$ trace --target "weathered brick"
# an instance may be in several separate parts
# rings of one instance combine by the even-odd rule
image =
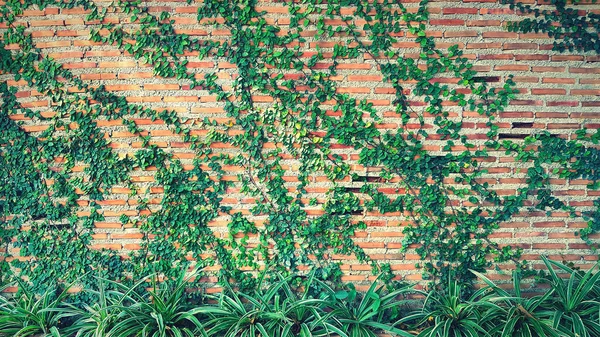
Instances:
[[[29,25],[32,27],[37,27],[56,26],[63,26],[65,25],[64,20],[32,20],[34,21],[29,21]]]
[[[515,60],[519,61],[524,60],[532,60],[545,61],[549,60],[549,55],[542,55],[544,54],[536,55],[525,54],[523,55],[515,55]]]
[[[483,38],[491,38],[510,39],[514,39],[518,38],[518,33],[509,32],[503,31],[490,31],[488,32],[483,32],[482,34]]]
[[[503,49],[508,50],[521,50],[519,49],[526,50],[536,50],[540,47],[537,44],[533,43],[504,43],[503,45]]]
[[[552,51],[552,39],[541,33],[516,33],[505,30],[504,23],[516,20],[515,12],[506,6],[496,6],[497,0],[465,0],[448,4],[441,2],[430,4],[431,20],[427,35],[435,37],[436,46],[442,50],[456,44],[465,51],[462,57],[472,60],[477,81],[487,82],[488,87],[501,88],[510,73],[521,92],[495,119],[501,136],[518,143],[527,135],[546,129],[564,139],[576,139],[575,130],[584,126],[593,131],[600,128],[600,116],[597,111],[600,106],[600,56],[574,52],[562,54]],[[88,41],[91,26],[85,27],[88,10],[50,8],[27,10],[18,20],[30,29],[37,46],[83,80],[105,85],[106,90],[122,95],[130,102],[160,111],[170,109],[183,116],[190,117],[189,125],[205,118],[222,124],[233,123],[214,93],[209,94],[205,88],[190,88],[189,83],[153,76],[153,68],[118,48]],[[588,226],[582,219],[570,219],[566,211],[554,212],[548,217],[544,212],[525,210],[490,236],[503,246],[510,244],[526,249],[525,257],[537,260],[542,253],[569,261],[595,261],[598,257],[585,253],[589,248],[574,233]],[[391,83],[384,82],[378,66],[388,58],[363,54],[358,60],[339,59],[336,67],[338,74],[329,78],[341,92],[370,102],[384,120],[374,126],[383,132],[399,130],[427,130],[429,135],[423,144],[424,151],[441,151],[440,138],[433,123],[435,115],[423,112],[425,122],[422,127],[415,119],[403,125],[394,102],[396,92]],[[414,264],[420,257],[410,251],[418,246],[413,244],[405,254],[400,254],[403,226],[415,225],[398,212],[385,214],[366,212],[367,229],[355,233],[356,242],[377,260],[391,261],[391,268],[407,280],[420,280],[420,275]],[[123,250],[123,255],[142,248],[138,242],[143,237],[132,224],[121,225],[117,219],[122,215],[150,215],[150,210],[137,211],[139,200],[127,197],[132,192],[129,188],[113,187],[108,198],[98,202],[108,220],[96,222],[93,249]],[[149,1],[147,5],[152,13],[173,12],[176,33],[224,42],[230,40],[231,31],[223,26],[216,28],[207,19],[198,24],[196,16],[198,5],[187,5],[180,1],[157,2]],[[527,183],[527,167],[519,166],[516,158],[501,151],[490,151],[490,156],[479,161],[489,170],[490,177],[481,178],[502,196],[516,195],[517,189]],[[186,142],[162,121],[145,117],[133,119],[143,130],[140,135],[151,137],[151,144],[163,149],[183,161],[184,170],[191,170],[196,154],[188,150],[191,144]],[[198,79],[203,79],[205,73],[215,72],[224,90],[231,90],[231,82],[239,76],[237,66],[224,58],[199,58],[198,51],[184,51],[187,67]],[[481,149],[487,137],[487,117],[460,107],[454,102],[443,102],[449,118],[462,120],[463,133]],[[334,62],[328,59],[335,45],[345,45],[347,37],[313,39],[317,29],[311,26],[301,33],[308,38],[306,42],[289,44],[286,48],[299,47],[305,60],[317,54],[317,45],[326,59],[317,63],[314,70],[326,72]],[[586,189],[587,180],[568,181],[552,177],[553,193],[574,207],[592,207],[600,192]],[[128,131],[121,120],[100,120],[97,125],[107,132],[103,135],[121,156],[130,156],[143,145],[138,136]],[[39,109],[46,118],[56,117],[55,105],[35,89],[26,87],[26,81],[7,80],[8,85],[17,87],[17,96],[26,108]],[[136,170],[131,181],[142,188],[135,193],[150,193],[149,205],[159,207],[165,189],[155,185],[156,166]],[[265,22],[281,26],[280,37],[289,32],[290,18],[286,4],[266,1],[259,6],[269,12]],[[400,38],[392,46],[404,58],[419,59],[420,49],[413,36],[404,30],[393,35]],[[227,190],[222,202],[247,215],[256,197],[241,194],[238,185]],[[329,179],[316,172],[302,200],[306,204],[314,194],[321,203],[327,201]],[[356,262],[353,257],[336,255],[352,281],[367,280],[370,267]],[[351,163],[353,169],[363,172],[367,169],[359,164],[360,156],[351,146],[333,143],[330,150]],[[429,82],[456,88],[459,93],[470,94],[470,89],[458,84],[456,78],[441,73]],[[9,116],[13,120],[24,121],[23,130],[27,132],[41,132],[48,126],[29,119],[20,113]],[[219,237],[226,238],[228,222],[218,218],[209,224]],[[262,108],[273,105],[274,99],[260,92],[253,92],[255,103]],[[282,71],[284,78],[304,82],[308,69],[300,71]],[[341,111],[333,111],[336,100],[330,99],[323,104],[324,113],[333,118],[341,118]],[[242,167],[225,166],[225,180],[236,182]],[[297,172],[294,156],[284,152],[281,167]],[[105,22],[126,24],[126,29],[134,27],[125,16],[110,15]],[[408,194],[406,189],[382,186],[377,190],[387,195]],[[405,95],[412,96],[417,80],[400,80]],[[217,152],[234,153],[236,146],[217,142],[211,147]],[[411,108],[419,113],[426,108],[425,102],[409,97]],[[295,173],[282,177],[294,193],[298,179]],[[194,125],[191,135],[205,138],[209,132]],[[337,17],[326,19],[326,23],[344,28],[345,22]],[[415,12],[417,0],[407,2],[408,11]],[[84,172],[86,165],[78,164],[73,169],[78,174]],[[89,208],[90,202],[84,196],[77,204]],[[314,89],[302,83],[298,89],[313,93]],[[373,42],[362,32],[360,40],[367,45]],[[324,215],[321,209],[310,209],[309,215]],[[354,8],[342,8],[343,15],[353,15]],[[536,206],[533,197],[525,202],[526,208]],[[234,128],[228,131],[230,135],[240,135],[244,132]],[[470,207],[470,202],[452,202],[459,207]],[[459,186],[452,178],[446,178],[444,184]],[[272,66],[267,66],[273,77],[280,72]],[[266,143],[264,149],[276,149],[278,144]],[[453,151],[467,150],[463,145],[455,145]],[[9,50],[19,49],[15,43],[4,47]],[[211,167],[202,163],[202,169],[210,174]],[[360,27],[367,22],[361,19],[353,22]],[[508,277],[494,274],[493,279],[504,280]],[[258,220],[256,225],[265,226],[265,220]],[[425,62],[420,60],[420,69],[425,69]],[[218,17],[215,22],[224,23],[224,19]],[[536,4],[535,0],[524,0],[530,4]],[[313,135],[323,138],[324,132]],[[78,214],[90,214],[85,209]],[[78,188],[75,193],[85,196]],[[55,164],[65,163],[59,158]],[[392,183],[401,184],[399,178]],[[578,253],[565,253],[570,249]]]
[[[566,90],[564,89],[534,89],[536,88],[530,90],[533,95],[564,95],[566,94]]]
[[[444,15],[463,14],[478,14],[479,10],[476,8],[445,8],[441,11]]]
[[[98,63],[98,67],[101,68],[134,68],[138,65],[136,61],[110,61],[104,62],[102,61]]]
[[[468,20],[466,23],[467,26],[483,27],[500,26],[502,21],[498,20]]]
[[[460,19],[432,19],[428,21],[431,25],[450,26],[461,26],[465,25],[465,21]]]

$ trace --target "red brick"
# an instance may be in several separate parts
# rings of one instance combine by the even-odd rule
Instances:
[[[110,235],[112,239],[141,239],[143,238],[143,234],[141,233],[111,233]]]
[[[380,75],[349,75],[348,77],[348,81],[367,82],[381,82],[382,80],[382,76]]]
[[[89,247],[92,249],[97,250],[107,249],[105,250],[119,250],[123,247],[121,246],[123,245],[114,243],[115,244],[108,244],[104,243],[106,244],[93,244]]]
[[[508,50],[516,50],[520,49],[527,50],[537,50],[539,46],[537,44],[531,43],[504,43],[503,45],[503,49]]]
[[[79,15],[90,14],[91,12],[91,10],[86,10],[82,8],[77,8],[69,9],[65,8],[60,10],[61,12],[61,14],[68,15]]]
[[[446,38],[467,37],[475,37],[479,36],[479,33],[476,31],[446,31],[442,34]]]
[[[569,71],[570,73],[585,74],[600,74],[600,68],[585,68],[569,67]]]
[[[33,21],[29,21],[29,25],[32,27],[36,27],[55,26],[64,26],[64,21],[62,20],[35,20]]]
[[[514,14],[515,11],[507,8],[483,8],[480,10],[480,14],[484,15],[486,14],[495,15],[510,14]]]
[[[564,61],[583,61],[584,59],[584,57],[579,55],[552,55],[551,57],[551,61],[563,62]]]
[[[533,226],[538,228],[545,227],[565,227],[565,223],[561,221],[545,221],[543,222],[537,222],[533,223]]]
[[[475,8],[445,8],[441,11],[444,15],[463,14],[478,14],[479,9]]]
[[[70,47],[71,45],[71,41],[54,41],[50,42],[40,42],[36,43],[36,47],[44,49],[45,48],[57,48]]]
[[[117,50],[101,50],[103,51],[95,50],[90,50],[85,52],[85,57],[118,57],[122,55],[121,51]]]
[[[519,35],[520,39],[548,39],[548,35],[545,33],[520,33]]]
[[[48,31],[35,31],[31,32],[31,36],[35,38],[48,37],[52,37],[54,36],[56,32],[51,30],[46,30]]]
[[[570,92],[571,95],[585,95],[596,96],[600,95],[600,89],[574,89],[570,90]]]
[[[548,106],[570,106],[572,107],[579,106],[579,101],[549,101],[545,104]]]
[[[539,83],[539,79],[538,77],[522,76],[514,76],[513,79],[516,83]]]
[[[496,65],[494,68],[494,70],[499,71],[527,71],[529,70],[529,66],[527,65],[518,65],[512,64],[514,65]]]
[[[534,249],[566,249],[566,244],[562,243],[536,243],[538,244],[533,244],[532,247]]]
[[[532,71],[537,72],[563,72],[565,71],[565,67],[534,67],[536,66],[532,67]]]
[[[465,21],[460,19],[430,19],[429,22],[431,25],[450,26],[461,26],[465,25]]]
[[[54,59],[74,58],[83,58],[83,52],[75,51],[71,51],[69,52],[65,52],[49,53],[48,56]]]
[[[68,69],[91,69],[96,68],[97,64],[94,62],[78,62],[76,63],[68,63],[63,64],[63,68]]]
[[[496,26],[500,26],[502,21],[498,20],[468,20],[466,23],[467,26],[486,27]]]
[[[343,88],[339,88],[338,87],[337,92],[342,93],[348,93],[363,94],[367,94],[371,92],[371,89],[369,88],[355,87],[347,87]]]
[[[517,61],[524,60],[532,60],[545,61],[549,60],[549,55],[545,55],[541,54],[537,55],[525,54],[521,55],[515,55],[515,60],[519,60]]]
[[[466,47],[468,49],[498,49],[502,48],[502,43],[468,43]]]
[[[571,84],[575,84],[575,82],[576,80],[572,78],[543,78],[542,81],[542,83],[554,83]]]
[[[23,14],[18,15],[18,17],[37,16],[45,16],[45,14],[43,10],[25,10],[21,13]]]
[[[137,62],[133,61],[111,61],[107,62],[99,62],[98,65],[99,68],[134,68],[137,66]]]
[[[518,37],[518,33],[509,32],[503,31],[490,31],[488,32],[483,32],[482,34],[483,38],[494,38],[509,39],[513,39]]]
[[[515,57],[514,56],[513,54],[497,54],[493,53],[495,54],[479,54],[478,57],[479,60],[511,60]]]
[[[179,84],[144,84],[144,89],[147,90],[179,90],[180,88]]]
[[[566,90],[564,89],[531,89],[531,93],[535,95],[564,95],[566,94]]]

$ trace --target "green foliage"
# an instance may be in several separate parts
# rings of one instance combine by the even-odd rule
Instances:
[[[569,336],[575,336],[590,337],[600,334],[600,298],[597,297],[599,285],[600,273],[595,270],[596,266],[581,274],[562,264],[543,257],[543,261],[547,268],[549,273],[549,281],[555,296],[555,300],[553,304],[549,309],[553,314],[553,326]],[[569,278],[565,280],[556,273],[555,266],[567,274]]]
[[[385,332],[400,336],[412,336],[407,332],[399,329],[390,324],[386,323],[384,314],[389,314],[390,309],[396,309],[403,304],[398,299],[398,297],[407,293],[411,290],[408,286],[388,293],[384,293],[384,285],[379,284],[377,279],[364,294],[358,293],[352,284],[348,285],[350,291],[338,291],[330,297],[332,301],[330,307],[332,310],[329,315],[333,317],[341,323],[341,330],[351,337],[376,337],[378,332]]]
[[[117,321],[117,313],[115,308],[119,305],[119,296],[113,292],[107,292],[103,282],[101,280],[98,291],[86,289],[85,291],[90,292],[94,295],[92,304],[83,304],[79,306],[69,303],[58,313],[64,315],[75,318],[70,326],[64,329],[69,334],[74,334],[78,337],[105,337],[114,326]]]
[[[509,4],[511,9],[516,9],[525,14],[529,14],[535,16],[532,18],[526,18],[520,21],[509,23],[508,27],[509,31],[528,33],[533,32],[538,33],[540,32],[547,33],[549,37],[555,40],[553,50],[561,52],[567,51],[571,52],[574,51],[585,52],[592,51],[597,53],[600,52],[600,41],[599,37],[600,25],[600,15],[590,10],[586,10],[576,7],[579,1],[575,1],[571,4],[566,0],[555,0],[551,1],[552,9],[540,9],[538,5],[533,5],[525,4],[516,0],[503,0],[503,3]]]
[[[482,327],[487,318],[483,316],[478,303],[476,303],[478,294],[474,294],[468,300],[463,300],[462,290],[458,283],[455,279],[449,279],[444,290],[438,290],[427,294],[422,310],[406,317],[399,321],[404,322],[416,321],[417,327],[426,327],[418,333],[418,337],[453,337],[466,336],[470,337],[481,336],[489,336],[487,331]]]
[[[61,337],[60,320],[68,316],[61,312],[65,307],[64,300],[68,297],[67,288],[59,292],[55,289],[50,288],[45,291],[41,296],[37,296],[28,286],[19,281],[20,288],[16,300],[13,300],[0,296],[0,336],[23,337],[35,336],[52,337]]]
[[[329,288],[320,282],[314,280],[314,273],[312,273],[304,283],[303,281],[304,292],[292,287],[293,277],[284,278],[279,276],[280,280],[275,282],[268,290],[264,292],[264,296],[260,296],[263,303],[273,302],[268,311],[268,315],[263,316],[266,320],[265,327],[270,336],[284,337],[301,336],[299,337],[326,336],[332,333],[340,333],[343,331],[326,319],[326,312],[323,311],[327,304],[326,300],[322,298],[315,298],[310,295],[314,291],[314,287],[318,284],[320,289]],[[273,298],[269,298],[272,294]]]
[[[484,326],[491,336],[508,337],[558,337],[559,333],[554,329],[552,320],[553,312],[547,309],[551,302],[553,291],[547,291],[542,295],[537,295],[528,297],[524,297],[521,291],[521,272],[515,271],[513,274],[513,294],[499,287],[482,274],[474,272],[478,277],[488,285],[482,293],[492,292],[483,298],[481,307],[484,311],[483,316],[487,318],[487,322]]]
[[[581,210],[567,204],[553,195],[550,179],[584,179],[589,181],[587,188],[595,190],[599,188],[600,173],[593,169],[600,164],[600,151],[596,146],[600,139],[600,129],[592,133],[583,128],[576,132],[577,136],[576,140],[566,140],[544,131],[527,137],[522,147],[509,141],[504,141],[502,147],[506,148],[508,153],[515,154],[515,159],[525,163],[531,163],[533,167],[527,168],[527,189],[536,189],[536,208],[545,211],[548,216],[554,210],[560,210],[568,212],[571,217],[581,216],[588,222],[588,227],[583,229],[578,233],[585,242],[592,247],[596,247],[596,243],[588,236],[600,229],[599,215],[600,207],[599,199],[594,201],[594,206],[590,209]],[[535,150],[525,148],[535,146]],[[526,189],[521,189],[519,193],[523,193]]]
[[[286,277],[276,274],[271,278],[261,278],[253,291],[240,291],[227,282],[222,292],[203,296],[203,304],[195,304],[188,295],[194,283],[180,271],[180,278],[147,288],[147,279],[143,278],[130,287],[118,285],[119,290],[82,290],[92,292],[97,303],[87,306],[68,297],[66,291],[59,294],[48,292],[37,296],[24,288],[23,282],[15,298],[0,298],[0,337],[32,336],[101,337],[117,336],[122,337],[150,336],[173,337],[195,336],[218,337],[268,336],[273,337],[364,337],[373,337],[382,332],[396,336],[439,337],[556,337],[597,336],[600,308],[597,295],[599,290],[597,265],[585,272],[544,258],[549,288],[530,287],[531,294],[523,291],[521,271],[514,271],[513,290],[506,290],[504,285],[496,284],[480,273],[475,273],[486,285],[465,300],[457,280],[448,280],[447,287],[429,292],[416,292],[407,286],[389,293],[378,279],[364,292],[356,291],[352,283],[341,287],[333,287],[315,278],[313,272],[306,276],[293,275]],[[407,296],[418,294],[424,295],[408,300]]]
[[[205,325],[207,336],[222,336],[226,337],[241,336],[255,336],[259,334],[264,336],[285,337],[299,336],[306,337],[328,336],[333,333],[343,336],[347,336],[340,326],[336,317],[332,317],[325,312],[328,302],[327,297],[315,298],[309,295],[316,282],[312,274],[305,284],[305,291],[300,293],[291,287],[293,278],[283,278],[279,276],[279,280],[264,288],[260,285],[251,293],[239,292],[227,286],[223,292],[215,296],[211,296],[207,298],[217,301],[216,305],[203,306],[194,310],[207,318]],[[318,286],[328,288],[330,294],[334,292],[322,283]]]
[[[107,335],[112,336],[127,336],[135,337],[139,336],[160,337],[194,337],[202,329],[202,325],[195,315],[195,311],[185,301],[184,292],[188,284],[189,279],[185,277],[185,273],[180,270],[180,277],[171,284],[167,282],[158,284],[154,277],[152,290],[142,292],[136,288],[147,282],[143,279],[132,287],[124,288],[124,291],[118,294],[118,304],[111,309],[116,315],[114,324]]]
[[[10,1],[0,10],[0,22],[7,24],[0,45],[0,71],[42,93],[52,104],[54,116],[45,118],[36,110],[23,107],[17,96],[17,87],[0,82],[0,235],[7,257],[13,245],[28,259],[14,259],[12,264],[39,291],[52,281],[68,282],[77,279],[85,288],[96,289],[97,277],[123,282],[156,272],[175,280],[179,269],[220,265],[220,280],[234,279],[242,289],[255,289],[257,280],[244,270],[268,270],[286,275],[308,265],[317,279],[336,280],[343,274],[333,255],[352,255],[389,281],[393,278],[390,267],[372,260],[352,239],[355,233],[368,227],[358,216],[370,211],[405,214],[412,223],[404,228],[403,252],[415,246],[425,278],[439,286],[452,272],[461,286],[474,280],[471,269],[481,273],[497,262],[513,261],[523,268],[519,249],[498,246],[489,236],[536,197],[535,207],[546,211],[568,210],[572,216],[583,216],[590,225],[580,233],[585,240],[600,228],[600,207],[580,213],[552,195],[551,178],[592,180],[589,188],[597,189],[599,156],[594,146],[599,136],[580,131],[578,140],[565,141],[546,132],[531,136],[525,144],[499,140],[496,117],[517,94],[511,76],[498,89],[478,80],[472,64],[456,45],[442,50],[426,32],[428,18],[427,1],[420,2],[416,13],[393,1],[342,1],[287,3],[290,25],[286,31],[270,23],[254,2],[204,0],[198,11],[197,20],[232,33],[227,41],[200,39],[178,32],[169,13],[152,14],[140,1],[115,2],[104,7],[90,0],[65,1]],[[115,47],[152,67],[155,76],[174,80],[214,96],[229,120],[187,119],[170,110],[158,111],[127,102],[126,98],[107,91],[103,86],[93,87],[36,48],[32,37],[14,17],[32,6],[90,9],[87,19],[102,22],[94,27],[90,40]],[[118,252],[91,250],[96,223],[105,220],[102,202],[114,187],[128,188],[130,201],[138,205],[134,216],[121,215],[122,224],[133,224],[142,235],[141,249],[125,259]],[[345,60],[364,60],[366,54],[376,63],[383,82],[393,88],[395,114],[402,123],[395,129],[386,128],[384,114],[369,101],[343,92],[334,77]],[[480,161],[488,156],[488,150],[501,150],[526,163],[533,163],[526,185],[514,196],[499,196],[489,184],[480,182],[486,172]],[[194,156],[191,165],[150,143],[152,134],[134,121],[140,117],[161,122],[183,141]],[[143,144],[133,155],[120,156],[110,145],[107,129],[97,126],[103,120],[118,121]],[[196,74],[187,68],[187,54],[207,60],[222,60],[234,64],[239,75],[229,81],[220,79],[215,72]],[[481,148],[462,131],[464,111],[475,111],[487,119],[487,148]],[[165,190],[159,204],[152,204],[151,188],[141,191],[131,178],[135,171],[156,169],[153,186]],[[307,51],[300,46],[308,44],[302,33],[314,28],[318,40],[338,42],[327,59],[321,49]],[[394,46],[398,32],[411,33],[420,52],[417,58],[407,56]],[[234,189],[252,201],[247,215],[224,204],[223,198]],[[347,312],[348,316],[372,318],[368,308],[382,300],[374,289],[358,312]],[[101,20],[121,11],[138,24],[132,29]],[[10,118],[21,114],[47,129],[39,132],[26,132],[23,123]],[[311,190],[322,175],[328,179],[324,200],[317,200]],[[227,222],[226,236],[213,233],[210,223],[219,220]],[[235,315],[247,313],[232,296],[229,310]],[[442,145],[438,153],[425,150],[428,140],[437,139]],[[352,149],[359,157],[353,164],[338,149]],[[454,118],[445,107],[450,102],[462,112]],[[129,309],[147,312],[160,309],[152,304]],[[78,296],[90,302],[95,293],[86,291]],[[437,81],[450,76],[458,80],[456,85]],[[389,185],[405,193],[382,193]],[[87,308],[99,316],[106,314],[103,308]],[[330,25],[329,19],[340,19],[344,25]],[[270,97],[273,101],[265,104],[258,97]],[[258,227],[253,220],[258,217],[265,220]],[[207,130],[206,136],[195,133],[196,129]],[[83,173],[75,172],[74,166],[83,166]],[[538,144],[537,152],[525,147]],[[354,20],[366,21],[360,28]],[[341,9],[352,8],[350,16]]]
[[[584,336],[594,336],[599,333],[600,313],[600,306],[598,294],[600,273],[596,271],[597,264],[586,272],[573,269],[561,263],[542,257],[548,272],[545,280],[551,287],[542,295],[528,297],[521,292],[521,279],[519,271],[513,274],[513,295],[502,289],[480,273],[476,274],[489,286],[481,292],[488,290],[494,292],[482,299],[482,306],[485,310],[484,315],[489,318],[486,327],[492,336]]]

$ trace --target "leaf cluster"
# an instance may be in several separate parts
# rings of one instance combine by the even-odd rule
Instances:
[[[1,297],[0,314],[0,336],[136,337],[141,336],[166,337],[218,336],[229,337],[257,336],[288,337],[294,336],[309,337],[339,336],[344,337],[375,337],[382,333],[407,337],[515,337],[594,337],[600,332],[600,274],[596,265],[586,272],[543,257],[547,276],[538,280],[538,285],[544,285],[541,291],[528,292],[522,289],[524,281],[519,271],[514,271],[512,289],[507,291],[505,285],[496,284],[483,274],[474,272],[485,285],[467,298],[455,278],[446,280],[447,287],[429,292],[418,291],[407,285],[388,292],[378,278],[364,291],[357,291],[352,284],[339,287],[333,287],[315,278],[314,274],[285,277],[275,274],[269,279],[263,278],[252,291],[241,291],[228,284],[218,294],[204,295],[201,302],[190,301],[188,294],[190,277],[180,277],[157,284],[155,278],[141,280],[130,287],[116,285],[117,290],[91,291],[98,301],[92,305],[72,302],[65,291],[58,293],[49,291],[40,296],[33,295],[26,290],[26,285],[22,284],[20,293],[13,299]]]

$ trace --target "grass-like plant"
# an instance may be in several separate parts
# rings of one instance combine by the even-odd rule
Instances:
[[[351,283],[349,286],[349,291],[341,291],[336,292],[331,305],[332,310],[329,315],[339,321],[342,325],[342,330],[350,337],[376,337],[378,332],[385,332],[408,337],[413,335],[390,324],[384,320],[384,315],[387,310],[401,305],[398,297],[412,290],[408,287],[404,287],[388,293],[384,293],[384,285],[379,284],[376,279],[364,294],[359,294]]]
[[[0,297],[0,337],[332,337],[376,337],[383,332],[394,336],[411,337],[600,337],[600,273],[597,265],[585,272],[542,257],[547,269],[545,278],[551,287],[542,294],[524,294],[521,288],[521,272],[513,272],[513,291],[503,289],[481,273],[473,272],[486,286],[465,298],[457,280],[448,280],[447,286],[428,293],[418,292],[407,286],[390,292],[376,279],[364,294],[350,284],[342,288],[334,288],[308,274],[299,287],[295,276],[283,277],[276,274],[267,280],[264,276],[256,289],[244,292],[237,291],[232,285],[226,285],[221,293],[206,296],[213,303],[194,306],[189,302],[185,292],[189,279],[183,273],[175,280],[158,283],[155,277],[147,290],[147,277],[130,287],[109,280],[112,290],[107,290],[101,279],[98,291],[83,290],[95,295],[98,299],[90,305],[69,303],[68,288],[58,292],[52,288],[40,295],[35,294],[24,282],[19,282],[20,289],[14,298]],[[419,309],[399,319],[392,318],[406,303],[401,297],[410,292],[422,293],[425,297]],[[411,327],[410,332],[400,328]]]
[[[467,300],[463,300],[462,292],[461,288],[456,280],[449,279],[446,289],[432,291],[427,295],[424,303],[422,309],[402,319],[397,323],[416,322],[415,328],[420,330],[417,337],[478,337],[489,336],[488,332],[482,327],[484,321],[477,301],[479,293],[475,293]]]
[[[542,259],[548,270],[548,280],[554,292],[554,300],[549,310],[552,314],[553,328],[560,330],[564,335],[575,337],[595,337],[600,336],[600,298],[597,297],[597,288],[599,284],[600,276],[600,272],[597,272],[597,265],[582,274],[561,263],[547,259],[542,255]],[[561,278],[555,271],[555,266],[563,271],[568,273],[568,279]]]
[[[42,337],[50,336],[55,337],[61,337],[60,320],[69,316],[60,312],[65,308],[64,301],[68,296],[68,290],[70,286],[66,288],[57,294],[56,289],[48,289],[38,297],[24,282],[18,281],[19,287],[19,291],[14,299],[10,299],[0,295],[0,336],[5,337],[27,337],[31,336]]]
[[[314,279],[314,274],[310,274],[304,283],[304,291],[300,292],[296,289],[292,289],[290,282],[294,277],[282,278],[271,288],[276,290],[277,295],[273,296],[274,293],[268,291],[263,300],[273,303],[269,307],[267,317],[274,318],[266,322],[267,331],[274,337],[315,337],[328,336],[335,333],[342,337],[346,336],[344,332],[339,329],[339,321],[332,319],[328,320],[324,310],[329,302],[326,297],[315,298],[311,296],[311,292],[314,282],[318,283],[319,288],[322,292],[331,293],[334,291],[324,283]]]
[[[65,308],[61,309],[60,315],[74,317],[73,323],[69,327],[65,328],[66,332],[76,337],[106,337],[117,321],[117,315],[116,308],[119,304],[119,293],[107,291],[101,279],[98,291],[85,290],[95,295],[96,301],[89,305],[84,303],[80,306],[76,306],[72,304],[67,304]]]
[[[492,281],[480,273],[473,271],[473,273],[486,283],[487,287],[479,292],[489,292],[491,293],[481,299],[479,304],[484,311],[483,316],[487,318],[485,327],[491,337],[560,337],[559,333],[552,325],[552,313],[547,309],[550,304],[554,290],[551,289],[542,295],[524,297],[521,290],[521,273],[517,271],[513,272],[513,295],[498,286]]]
[[[152,287],[147,293],[138,290],[145,281],[141,281],[129,288],[116,283],[114,284],[125,291],[118,292],[118,304],[111,306],[117,314],[115,323],[104,337],[195,337],[204,335],[204,329],[190,305],[185,302],[184,293],[190,277],[194,277],[195,273],[187,278],[183,272],[180,276],[172,285],[168,282],[157,284],[156,278],[153,278]]]
[[[343,337],[348,337],[336,324],[332,324],[332,319],[327,319],[324,309],[329,302],[325,299],[312,297],[308,294],[314,279],[311,274],[306,282],[304,292],[300,295],[292,289],[290,283],[291,277],[285,278],[278,276],[279,280],[271,283],[268,287],[259,287],[251,293],[240,292],[235,290],[230,286],[226,286],[223,292],[210,298],[216,301],[217,305],[207,305],[194,310],[205,316],[208,336],[241,337],[267,336],[272,337],[311,337],[328,336],[333,333]],[[320,283],[321,288],[327,285]]]
[[[220,335],[224,337],[251,337],[260,334],[267,336],[263,317],[262,304],[256,300],[243,301],[242,298],[253,298],[237,292],[227,285],[224,290],[216,296],[209,296],[209,298],[218,301],[217,305],[212,306],[208,305],[196,309],[195,312],[206,316],[205,326],[207,327],[206,335],[210,336],[215,336]]]

